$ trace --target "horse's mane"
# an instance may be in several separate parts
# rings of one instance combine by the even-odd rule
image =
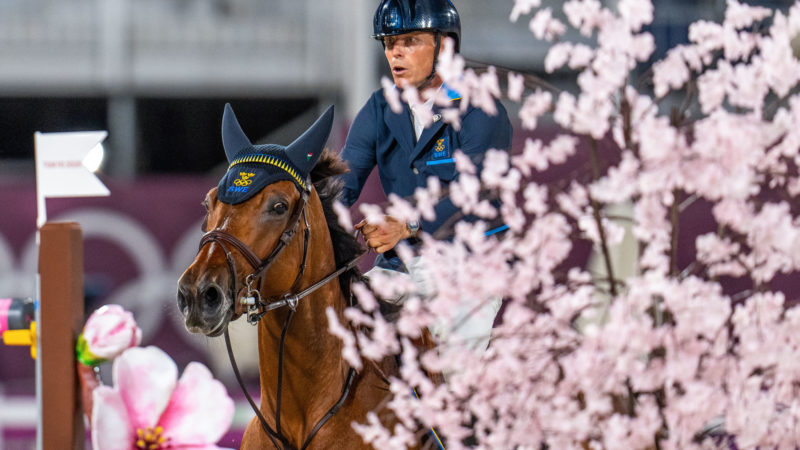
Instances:
[[[339,224],[338,217],[334,209],[334,204],[340,197],[344,183],[338,176],[349,171],[347,164],[333,151],[325,149],[310,174],[311,180],[320,198],[333,246],[336,268],[342,267],[364,252],[364,248],[359,242],[354,235]],[[361,277],[361,273],[357,266],[339,275],[340,285],[345,298],[350,299],[350,288],[351,282]]]

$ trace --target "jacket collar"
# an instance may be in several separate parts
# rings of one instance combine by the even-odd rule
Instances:
[[[384,107],[384,121],[401,146],[405,148],[409,155],[409,162],[413,162],[423,151],[428,144],[444,125],[441,114],[441,107],[435,104],[432,109],[434,116],[434,120],[432,124],[423,130],[418,141],[414,144],[414,132],[411,120],[411,112],[407,102],[402,102],[403,111],[398,114],[393,112],[388,103]],[[446,93],[451,102],[454,102],[453,107],[459,107],[458,103],[461,99],[460,94],[443,83],[442,88]]]
[[[424,150],[438,132],[444,127],[445,123],[442,117],[441,112],[442,106],[434,104],[432,111],[434,115],[433,121],[428,127],[423,129],[419,139],[410,155],[410,159],[409,162],[413,162]],[[446,84],[442,84],[442,88],[445,92],[450,100],[452,107],[459,107],[458,103],[461,98],[460,94],[450,88]]]

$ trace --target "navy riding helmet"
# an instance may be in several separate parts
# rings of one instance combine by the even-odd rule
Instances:
[[[451,36],[455,41],[455,51],[459,52],[460,46],[461,25],[459,15],[451,0],[382,0],[375,14],[373,24],[373,37],[379,41],[385,37],[417,31],[431,31],[437,33],[437,51],[440,35]]]

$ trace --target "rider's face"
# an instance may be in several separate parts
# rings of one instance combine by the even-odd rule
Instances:
[[[404,34],[384,37],[385,55],[390,66],[395,84],[400,88],[411,86],[419,88],[425,81],[432,71],[435,48],[435,41],[434,34],[430,32],[413,32]]]

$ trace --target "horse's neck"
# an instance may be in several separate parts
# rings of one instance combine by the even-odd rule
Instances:
[[[302,368],[313,368],[322,363],[328,365],[342,362],[341,352],[332,352],[342,348],[340,340],[330,334],[326,311],[329,307],[336,311],[338,319],[343,321],[344,300],[338,284],[338,280],[334,280],[308,296],[300,300],[296,311],[288,318],[290,311],[287,307],[268,313],[263,320],[259,333],[261,358],[266,360],[277,359],[279,355],[281,335],[285,329],[284,358],[289,358],[283,363]]]
[[[333,405],[341,392],[348,367],[341,355],[342,344],[339,339],[329,333],[325,310],[326,302],[324,296],[333,295],[342,296],[337,283],[331,283],[303,300],[289,321],[283,346],[281,385],[281,413],[284,426],[296,421],[291,418],[321,417],[324,412],[320,408],[326,409]],[[277,410],[277,397],[281,347],[280,340],[289,310],[285,310],[262,323],[259,330],[259,349],[262,410],[267,415],[275,417]]]
[[[281,412],[283,416],[294,413],[311,417],[316,416],[318,405],[324,404],[326,409],[333,404],[341,392],[348,368],[342,357],[342,342],[330,333],[326,310],[331,307],[342,322],[345,300],[337,279],[333,279],[308,296],[300,300],[296,311],[292,315],[285,332],[282,363],[282,399]],[[287,323],[288,307],[269,312],[262,320],[259,330],[259,349],[262,407],[268,415],[274,414],[281,347],[281,335]],[[304,289],[336,270],[332,246],[327,236],[321,234],[322,225],[317,222],[309,247],[308,265],[298,290]]]

